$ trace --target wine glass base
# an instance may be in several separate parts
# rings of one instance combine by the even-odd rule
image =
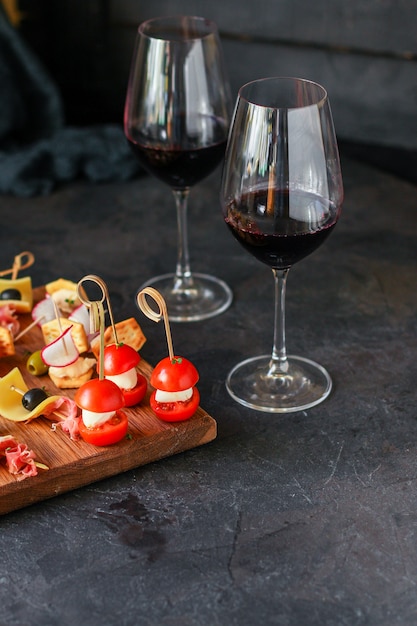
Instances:
[[[250,358],[236,365],[230,372],[226,380],[226,387],[231,397],[244,406],[261,411],[273,413],[286,413],[305,410],[319,404],[328,397],[332,388],[332,381],[327,371],[320,365],[306,358],[295,356],[287,356],[288,367],[285,373],[270,373],[271,355],[264,355],[256,357]]]
[[[186,322],[199,321],[213,317],[225,311],[231,304],[233,297],[232,291],[226,283],[215,277],[205,274],[193,273],[192,278],[186,286],[182,285],[174,273],[154,277],[142,285],[139,290],[149,286],[158,290],[166,302],[169,320],[175,322]]]

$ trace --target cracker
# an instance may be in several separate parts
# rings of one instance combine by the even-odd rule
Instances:
[[[91,357],[82,357],[80,356],[76,362],[65,367],[61,368],[50,367],[48,373],[50,378],[58,388],[65,389],[71,389],[80,387],[92,377],[96,368],[96,360]]]
[[[54,281],[50,282],[45,285],[45,289],[48,294],[51,294],[62,289],[73,291],[77,292],[77,283],[63,278],[59,278]]]
[[[41,328],[46,346],[59,337],[67,328],[72,326],[71,330],[71,334],[78,351],[80,354],[89,350],[88,339],[83,324],[75,321],[71,321],[66,318],[61,318],[58,320],[54,319],[42,325]]]
[[[126,344],[132,347],[138,352],[147,340],[138,322],[132,317],[115,324],[118,343]],[[104,336],[104,346],[115,343],[113,329],[111,326],[105,329]],[[100,337],[98,336],[91,341],[91,349],[97,359],[99,358],[100,346]]]
[[[69,376],[59,377],[55,376],[49,372],[49,376],[55,386],[61,389],[75,389],[81,387],[86,381],[90,380],[94,372],[94,368],[90,368],[87,372],[76,377],[67,377]]]
[[[6,327],[0,326],[0,357],[13,356],[15,353],[15,349],[13,337],[11,331]]]
[[[77,285],[75,282],[62,278],[60,278],[47,284],[45,287],[47,294],[51,296],[59,310],[67,314],[71,313],[75,308],[81,304],[81,301],[78,296]]]

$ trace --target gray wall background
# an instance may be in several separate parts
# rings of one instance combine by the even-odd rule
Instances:
[[[323,84],[329,92],[337,133],[341,139],[357,142],[416,150],[417,146],[417,0],[272,0],[210,0],[154,0],[145,4],[134,0],[111,0],[109,7],[113,61],[120,80],[118,90],[124,89],[137,26],[141,21],[156,16],[182,13],[200,15],[210,18],[217,22],[221,34],[225,58],[234,96],[242,84],[252,79],[274,75],[293,75],[311,79]]]
[[[71,121],[95,122],[122,121],[124,100],[133,46],[139,23],[151,17],[180,13],[205,16],[217,22],[222,39],[225,58],[234,96],[241,85],[252,79],[274,75],[294,75],[311,79],[324,85],[329,93],[339,139],[377,146],[415,151],[417,147],[417,0],[147,0],[21,0],[22,29],[61,86],[67,103]]]

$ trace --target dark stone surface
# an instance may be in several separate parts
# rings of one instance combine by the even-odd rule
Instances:
[[[277,417],[245,409],[230,399],[223,384],[228,371],[242,357],[270,351],[272,339],[272,277],[268,269],[245,254],[223,226],[218,201],[218,172],[192,191],[189,219],[193,270],[215,272],[233,287],[235,300],[225,314],[199,324],[172,324],[174,346],[193,361],[201,372],[201,404],[218,422],[219,436],[213,443],[2,517],[0,521],[0,623],[8,626],[117,625],[130,626],[248,625],[377,626],[411,625],[417,623],[417,412],[416,408],[417,342],[417,187],[360,163],[343,159],[346,199],[343,216],[333,235],[321,249],[292,269],[288,282],[287,333],[289,351],[314,358],[328,368],[334,380],[334,391],[326,402],[306,412]],[[92,186],[81,182],[60,189],[48,197],[27,199],[1,196],[0,266],[7,267],[15,254],[28,248],[37,255],[32,274],[35,286],[60,276],[77,280],[87,273],[98,273],[108,284],[117,318],[135,314],[148,338],[141,355],[153,364],[167,354],[163,327],[144,318],[133,303],[136,290],[149,276],[175,268],[175,214],[169,190],[147,176],[134,182]]]

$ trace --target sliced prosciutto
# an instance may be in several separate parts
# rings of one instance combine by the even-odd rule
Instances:
[[[59,425],[65,433],[67,433],[72,440],[76,440],[80,438],[79,429],[79,423],[82,416],[78,415],[77,416],[78,410],[76,403],[68,397],[59,397],[55,404],[49,404],[43,414],[44,417],[54,421],[51,428],[55,431]],[[59,422],[55,421],[59,414]]]
[[[0,325],[8,329],[14,338],[17,335],[20,329],[20,324],[18,319],[15,313],[15,309],[9,305],[0,305]]]
[[[0,437],[0,456],[5,458],[8,471],[15,476],[18,481],[20,481],[32,476],[36,476],[38,472],[35,460],[36,457],[34,452],[28,449],[27,445],[19,442],[11,435],[8,435]]]

